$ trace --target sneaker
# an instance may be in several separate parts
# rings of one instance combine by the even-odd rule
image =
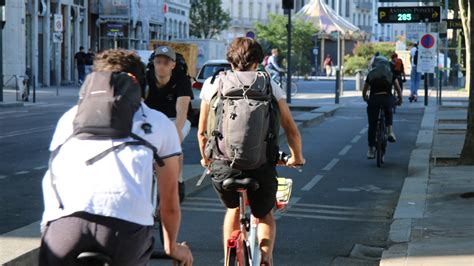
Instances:
[[[393,128],[392,126],[389,126],[387,127],[388,131],[388,141],[393,143],[396,142],[396,138],[394,133]]]
[[[374,159],[375,157],[375,147],[372,147],[370,145],[367,153],[367,158],[370,159]]]

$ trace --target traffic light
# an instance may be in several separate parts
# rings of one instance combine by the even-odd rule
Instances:
[[[288,9],[286,10],[294,9],[294,0],[283,0],[282,3],[283,10],[284,9]]]

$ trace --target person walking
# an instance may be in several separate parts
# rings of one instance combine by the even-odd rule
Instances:
[[[324,67],[326,72],[326,76],[329,77],[332,75],[332,66],[333,64],[331,56],[328,54],[327,54],[325,59],[324,62]]]
[[[85,77],[86,61],[87,56],[85,52],[84,53],[84,48],[82,45],[79,50],[80,51],[76,53],[74,57],[75,58],[78,74],[78,84],[81,85],[84,81]]]

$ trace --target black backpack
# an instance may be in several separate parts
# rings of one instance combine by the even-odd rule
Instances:
[[[82,140],[94,140],[121,139],[129,137],[135,139],[112,147],[106,150],[86,161],[86,165],[91,165],[103,158],[108,154],[114,151],[122,149],[128,146],[133,146],[142,145],[152,150],[155,160],[160,166],[164,166],[163,160],[158,156],[156,147],[144,139],[133,133],[132,134],[133,119],[135,112],[141,107],[141,87],[139,83],[132,74],[121,72],[92,72],[86,79],[80,91],[80,97],[77,112],[73,122],[73,134],[62,144],[57,147],[51,154],[49,162],[49,169],[51,176],[52,185],[61,208],[63,208],[62,202],[57,191],[54,180],[54,175],[52,169],[52,162],[59,152],[62,146],[69,140],[74,137]],[[152,126],[145,122],[142,127],[145,132]]]
[[[416,65],[418,64],[418,47],[415,52],[413,60],[415,66]]]

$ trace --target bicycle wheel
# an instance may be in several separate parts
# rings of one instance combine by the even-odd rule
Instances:
[[[224,265],[229,266],[239,266],[239,262],[238,261],[236,248],[229,248],[228,250],[228,254],[226,264]]]
[[[381,167],[383,163],[384,149],[383,145],[384,141],[385,127],[384,118],[382,117],[384,114],[382,110],[379,111],[376,138],[376,157],[377,167]]]

